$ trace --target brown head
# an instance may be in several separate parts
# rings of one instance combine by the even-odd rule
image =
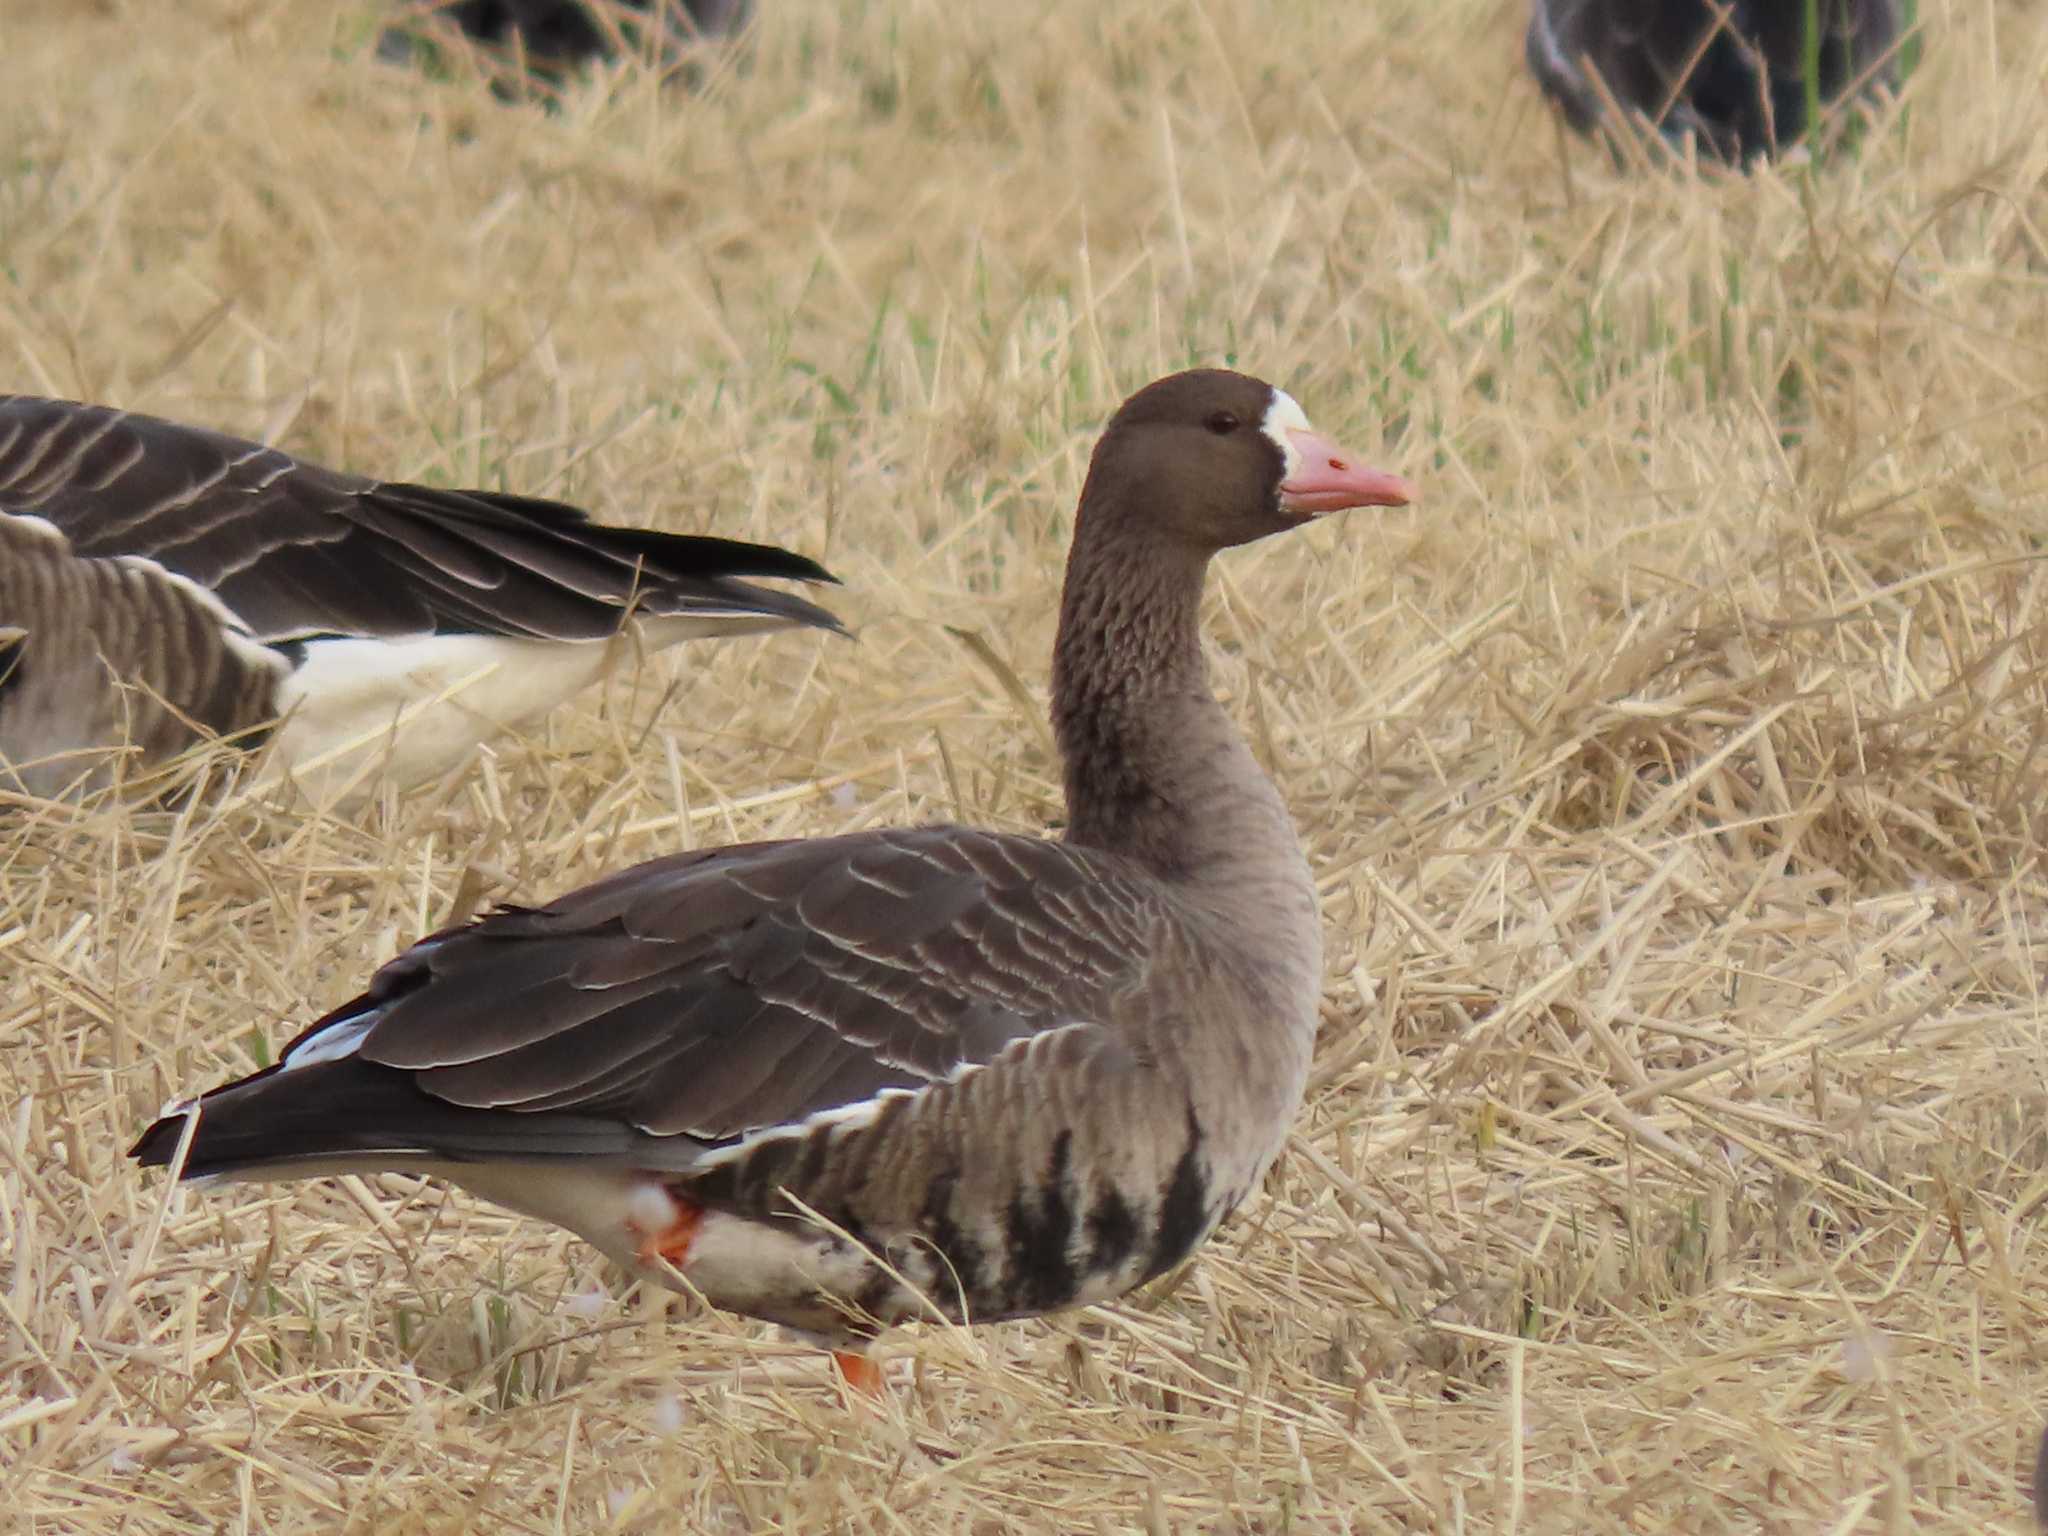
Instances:
[[[1224,370],[1194,370],[1163,378],[1134,394],[1111,419],[1091,460],[1069,556],[1053,670],[1053,720],[1065,767],[1071,843],[1116,850],[1160,873],[1184,873],[1227,847],[1264,848],[1288,881],[1301,872],[1300,852],[1283,807],[1207,688],[1198,625],[1204,573],[1212,555],[1349,507],[1405,505],[1414,495],[1406,480],[1366,466],[1312,429],[1293,398],[1263,381]]]
[[[1164,377],[1132,395],[1111,419],[1094,453],[1081,503],[1081,520],[1092,537],[1138,533],[1202,556],[1293,528],[1329,512],[1357,506],[1405,506],[1415,495],[1407,480],[1370,468],[1312,429],[1299,405],[1286,392],[1255,378],[1220,369],[1197,369]]]

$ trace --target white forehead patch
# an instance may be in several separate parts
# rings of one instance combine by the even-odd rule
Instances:
[[[1296,401],[1282,389],[1273,388],[1271,402],[1261,424],[1261,431],[1280,449],[1284,464],[1282,481],[1292,480],[1300,468],[1302,455],[1289,433],[1312,430],[1305,413]]]

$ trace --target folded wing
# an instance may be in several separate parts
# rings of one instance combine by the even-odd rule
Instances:
[[[1118,994],[1141,978],[1160,924],[1174,921],[1149,883],[1128,876],[1117,861],[1050,841],[942,827],[726,849],[650,862],[539,909],[512,909],[426,939],[381,969],[365,993],[301,1033],[273,1068],[208,1095],[186,1169],[192,1175],[380,1154],[440,1159],[601,1157],[676,1166],[746,1135],[870,1101],[887,1089],[914,1090],[990,1060],[1012,1042],[1073,1021],[1113,1016]],[[135,1150],[145,1162],[168,1162],[182,1128],[175,1114],[152,1127]]]

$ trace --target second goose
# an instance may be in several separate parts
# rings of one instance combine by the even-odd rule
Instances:
[[[101,406],[0,394],[0,785],[43,796],[100,787],[114,777],[113,750],[131,747],[145,770],[212,736],[253,747],[269,738],[274,758],[320,798],[361,785],[376,765],[404,784],[439,776],[495,732],[530,721],[597,679],[629,610],[650,646],[793,626],[840,627],[832,614],[797,595],[742,579],[833,580],[815,561],[776,547],[599,524],[564,503],[479,490],[445,490],[343,474],[225,434]]]

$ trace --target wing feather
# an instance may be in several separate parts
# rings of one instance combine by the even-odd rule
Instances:
[[[511,909],[429,938],[382,968],[365,994],[303,1033],[282,1055],[286,1071],[299,1051],[318,1060],[328,1031],[355,1030],[354,1062],[404,1075],[423,1095],[446,1105],[531,1115],[538,1135],[552,1117],[615,1119],[638,1133],[722,1142],[869,1099],[886,1088],[914,1089],[992,1059],[1016,1040],[1105,1012],[1148,958],[1150,938],[1168,921],[1155,887],[1110,858],[1035,839],[945,827],[739,847],[650,863],[538,909]]]
[[[789,592],[752,585],[744,576],[829,582],[830,574],[809,559],[770,546],[596,524],[577,508],[536,498],[374,481],[302,462],[278,450],[191,426],[74,402],[0,395],[0,510],[39,516],[60,529],[81,557],[143,556],[210,590],[265,643],[325,636],[408,638],[439,632],[570,640],[601,638],[615,632],[628,603],[656,615],[734,615],[837,628],[830,613]]]

